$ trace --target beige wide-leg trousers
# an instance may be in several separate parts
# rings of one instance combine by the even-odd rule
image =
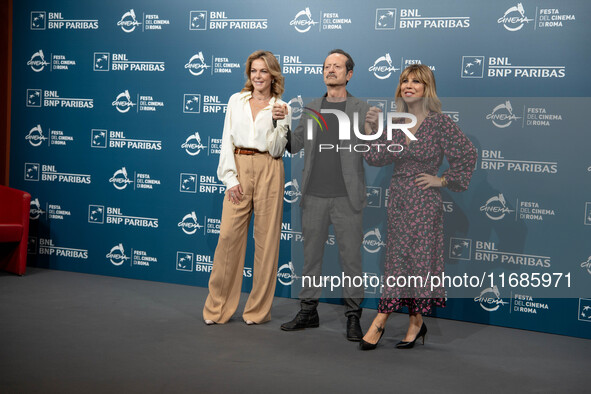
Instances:
[[[270,320],[270,314],[277,278],[277,270],[283,208],[284,174],[283,160],[274,158],[266,153],[256,153],[252,155],[235,154],[235,160],[238,172],[238,178],[244,193],[243,199],[238,205],[228,201],[227,194],[224,198],[220,232],[209,283],[209,292],[203,311],[203,320],[211,320],[219,324],[226,323],[236,311],[240,298],[248,230],[251,217],[254,212],[254,232],[255,250],[253,266],[253,281],[252,288],[243,312],[243,319],[259,324]]]

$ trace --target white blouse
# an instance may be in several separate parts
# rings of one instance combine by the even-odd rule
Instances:
[[[283,119],[277,121],[277,127],[273,128],[272,109],[274,103],[287,104],[279,99],[271,98],[268,105],[258,113],[254,121],[249,101],[252,96],[251,92],[240,92],[232,95],[228,102],[223,131],[221,151],[217,173],[218,177],[228,189],[239,184],[237,177],[237,170],[234,158],[235,147],[256,149],[262,152],[267,152],[273,157],[278,158],[282,156],[287,142],[287,133],[288,127],[291,123],[291,109],[288,104],[288,115]]]

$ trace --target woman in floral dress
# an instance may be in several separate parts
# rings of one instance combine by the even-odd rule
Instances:
[[[425,336],[427,330],[421,315],[430,313],[436,306],[445,307],[445,291],[441,286],[431,291],[429,282],[425,288],[418,282],[405,281],[396,278],[421,277],[424,282],[444,271],[443,242],[443,211],[440,187],[446,187],[452,191],[459,192],[467,189],[477,158],[475,147],[449,117],[441,113],[441,103],[437,97],[434,75],[426,65],[412,65],[402,71],[395,95],[398,111],[413,114],[417,120],[416,125],[406,128],[416,138],[411,140],[405,133],[395,130],[391,141],[386,140],[386,133],[375,142],[385,144],[399,144],[404,148],[395,154],[382,147],[379,151],[376,147],[364,154],[368,164],[375,166],[395,165],[389,190],[387,251],[384,272],[384,288],[378,308],[378,313],[360,344],[362,350],[373,350],[383,334],[386,321],[391,313],[404,307],[409,310],[409,326],[405,337],[396,346],[400,348],[412,348],[417,339]],[[436,176],[445,156],[450,166],[441,177]],[[410,123],[410,117],[394,121],[400,123]]]

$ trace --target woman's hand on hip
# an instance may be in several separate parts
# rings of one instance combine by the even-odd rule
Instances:
[[[422,190],[425,190],[431,187],[441,187],[443,186],[442,181],[443,180],[439,177],[424,173],[421,173],[416,177],[415,182],[416,185],[422,188]]]

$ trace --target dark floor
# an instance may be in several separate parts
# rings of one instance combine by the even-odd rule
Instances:
[[[590,393],[588,368],[591,354],[591,341],[583,339],[432,318],[425,318],[429,330],[426,343],[411,350],[398,350],[393,347],[403,334],[408,320],[403,314],[395,314],[388,323],[384,338],[376,351],[362,352],[344,338],[345,320],[341,306],[320,304],[321,324],[319,328],[296,332],[284,332],[279,329],[281,323],[292,318],[299,308],[296,300],[277,298],[274,304],[272,322],[256,326],[246,326],[238,315],[226,325],[205,326],[200,315],[207,291],[203,288],[30,268],[24,278],[0,272],[0,393],[168,393],[187,392],[210,393],[360,393],[402,392]],[[362,326],[366,329],[375,313],[369,310],[363,315]]]

